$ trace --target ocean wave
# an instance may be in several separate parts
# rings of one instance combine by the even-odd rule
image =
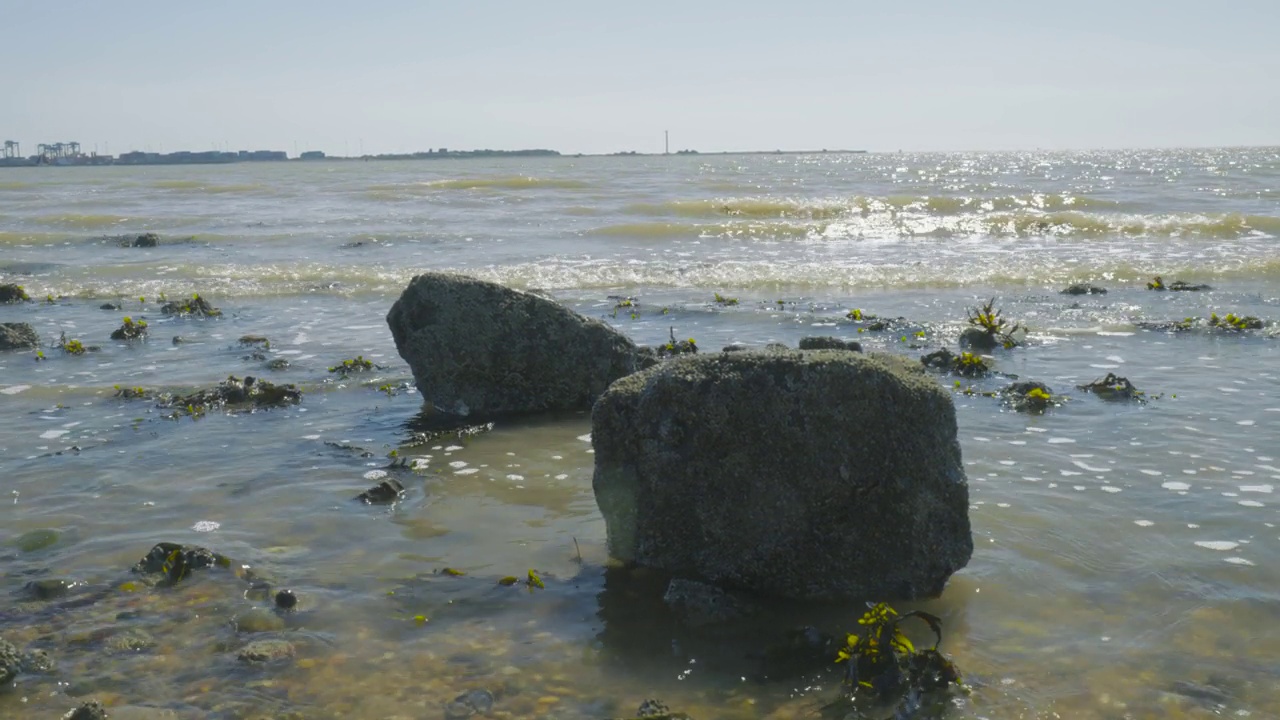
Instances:
[[[452,270],[516,287],[561,290],[638,287],[749,290],[753,289],[838,290],[1009,287],[1059,289],[1072,282],[1097,282],[1113,288],[1128,286],[1138,289],[1155,274],[1198,282],[1280,280],[1280,260],[1271,256],[1249,257],[1118,258],[1110,254],[1059,257],[1005,253],[956,253],[923,261],[902,258],[898,252],[886,252],[875,255],[727,260],[549,258],[541,261],[481,266],[436,266],[431,269]],[[397,295],[423,267],[407,267],[401,263],[355,264],[305,262],[201,265],[148,263],[84,268],[68,267],[51,274],[20,279],[32,296],[62,295],[87,299],[168,295],[178,297],[197,291],[212,298],[241,298],[308,295],[318,293],[341,296]]]
[[[67,241],[71,238],[65,233],[38,232],[20,231],[0,231],[0,246],[42,245],[53,244]]]
[[[883,240],[934,238],[1026,238],[1049,237],[1103,238],[1108,237],[1233,239],[1254,236],[1280,237],[1280,217],[1235,214],[1171,214],[1155,215],[1028,210],[944,214],[873,211],[849,214],[838,208],[808,207],[808,215],[775,215],[782,204],[756,202],[737,214],[720,213],[721,219],[729,215],[729,223],[687,223],[672,221],[656,221],[608,225],[587,231],[593,235],[629,237],[732,237]],[[681,206],[692,219],[716,214],[702,211],[705,206]],[[638,209],[658,206],[630,206]]]
[[[381,184],[371,186],[365,189],[365,196],[374,199],[402,199],[407,196],[416,196],[450,190],[526,190],[549,189],[582,189],[590,187],[587,182],[566,178],[543,178],[519,176],[502,177],[458,178],[395,184]]]
[[[34,186],[32,184],[20,181],[0,181],[0,191],[8,191],[25,190]]]
[[[161,180],[151,184],[151,188],[197,194],[250,194],[269,195],[274,194],[275,190],[268,186],[261,184],[230,184],[222,185],[193,180]]]
[[[882,197],[814,198],[762,197],[677,200],[655,203],[635,203],[625,206],[624,212],[635,215],[688,217],[695,218],[738,217],[765,219],[798,219],[825,220],[880,213],[912,212],[933,215],[951,215],[1027,209],[1046,211],[1098,208],[1114,209],[1122,206],[1115,201],[1078,195],[1050,194],[1032,194],[1023,196],[981,197],[977,196],[901,195]]]

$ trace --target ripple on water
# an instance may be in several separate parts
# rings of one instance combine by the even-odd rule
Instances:
[[[1274,489],[1274,486],[1270,484],[1264,484],[1260,485],[1243,485],[1238,487],[1241,492],[1248,492],[1268,494],[1272,493]]]
[[[1233,564],[1247,566],[1253,566],[1256,564],[1240,556],[1233,556],[1224,559],[1224,561]]]

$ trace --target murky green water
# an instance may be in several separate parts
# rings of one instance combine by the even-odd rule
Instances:
[[[990,296],[1032,329],[1029,346],[996,356],[999,371],[1046,382],[1069,401],[1039,418],[1011,412],[988,396],[955,394],[971,493],[976,554],[939,600],[918,605],[943,617],[948,651],[974,687],[950,714],[956,718],[1280,717],[1280,570],[1275,488],[1280,477],[1280,341],[1266,333],[1151,333],[1134,324],[1229,312],[1279,319],[1280,160],[1269,151],[1140,154],[739,158],[141,168],[53,168],[9,172],[0,188],[0,282],[21,282],[41,303],[0,307],[0,321],[30,321],[48,344],[62,332],[102,349],[76,358],[54,350],[0,354],[0,636],[20,646],[47,650],[58,664],[54,673],[24,673],[0,699],[0,717],[53,717],[85,699],[170,710],[179,717],[443,718],[444,704],[469,688],[496,693],[496,717],[598,718],[629,715],[648,696],[698,717],[812,717],[835,692],[835,676],[790,675],[760,656],[791,627],[813,625],[834,633],[852,627],[862,607],[771,607],[759,621],[709,632],[681,629],[647,598],[660,579],[609,567],[592,490],[588,415],[500,424],[487,434],[408,447],[419,401],[382,317],[415,269],[453,267],[518,285],[546,287],[584,314],[605,317],[642,343],[693,335],[704,348],[832,334],[912,356],[955,338],[967,307]],[[115,398],[115,385],[189,391],[234,374],[300,384],[302,404],[263,412],[171,420],[147,401]],[[299,594],[298,611],[281,615],[229,570],[201,571],[171,589],[142,585],[127,569],[159,541],[204,544]],[[1073,389],[1112,371],[1159,397],[1144,405],[1110,405]],[[851,308],[923,322],[926,338],[860,334],[842,315]],[[175,319],[159,315],[154,297],[199,291],[225,311],[220,319]],[[386,471],[409,488],[394,509],[350,501]],[[238,652],[259,638],[292,642],[294,657],[259,666],[239,661]],[[95,239],[104,234],[149,230],[182,240],[147,251]],[[1152,293],[1141,288],[1152,273],[1213,284],[1210,293]],[[126,344],[106,338],[125,315],[150,321],[151,340]],[[26,583],[55,577],[76,583],[64,598],[34,600]],[[327,368],[359,354],[384,367],[342,381]],[[1055,292],[1068,280],[1091,280],[1112,289],[1106,296],[1066,297]],[[544,591],[496,583],[533,567],[546,582]],[[638,297],[640,316],[613,315],[613,293]],[[270,337],[263,359],[236,342],[245,333]],[[393,448],[420,468],[385,471]],[[739,306],[715,306],[713,292],[739,297]]]

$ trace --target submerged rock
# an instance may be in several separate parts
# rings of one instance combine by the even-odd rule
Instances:
[[[856,341],[846,341],[833,337],[827,336],[803,337],[799,342],[799,349],[804,350],[813,350],[828,349],[847,350],[855,352],[862,352],[862,347],[860,343]]]
[[[445,720],[461,720],[477,715],[488,715],[492,709],[495,701],[493,694],[487,690],[481,689],[473,689],[459,695],[445,707]]]
[[[23,669],[22,657],[17,648],[7,640],[0,638],[0,690],[10,684]]]
[[[1147,283],[1147,289],[1157,291],[1207,291],[1213,289],[1208,284],[1193,284],[1185,282],[1181,280],[1176,280],[1169,284],[1165,284],[1160,276],[1155,276],[1151,282]]]
[[[1055,404],[1052,395],[1053,390],[1043,383],[1036,381],[1019,381],[1011,384],[1000,391],[1009,407],[1018,412],[1042,413]]]
[[[790,351],[685,357],[617,381],[595,405],[592,416],[592,440],[596,450],[593,488],[606,523],[610,553],[618,559],[729,589],[773,596],[815,600],[936,597],[952,573],[967,564],[973,548],[968,512],[968,487],[962,465],[952,398],[917,365],[898,357],[833,351]]]
[[[22,286],[15,284],[0,284],[0,304],[13,303],[29,301],[30,298]]]
[[[281,610],[292,610],[297,606],[298,600],[297,596],[292,590],[284,589],[276,593],[274,600],[276,607]]]
[[[275,639],[260,640],[249,643],[238,652],[237,656],[240,661],[253,664],[269,662],[293,657],[296,651],[293,645],[287,641]]]
[[[1078,284],[1073,284],[1062,290],[1060,294],[1073,295],[1080,295],[1107,294],[1107,289],[1087,283],[1080,283]]]
[[[124,317],[121,327],[111,333],[110,338],[114,340],[132,340],[146,338],[148,325],[145,320],[134,321],[131,317]]]
[[[0,323],[0,351],[38,349],[39,345],[39,338],[33,327],[27,323]]]
[[[1108,373],[1105,377],[1088,384],[1077,386],[1080,390],[1094,394],[1105,400],[1126,401],[1136,400],[1140,401],[1144,400],[1145,393],[1137,389],[1128,378],[1118,376],[1113,373]]]
[[[958,343],[962,348],[969,348],[980,351],[990,351],[1002,346],[1001,342],[994,334],[980,328],[974,327],[968,327],[963,330],[959,336]]]
[[[227,379],[214,388],[199,391],[190,395],[170,398],[160,406],[185,409],[191,412],[202,411],[215,407],[227,407],[231,409],[246,406],[254,408],[277,407],[301,403],[301,391],[293,384],[276,384],[249,376],[240,379],[230,375]]]
[[[761,608],[749,598],[706,583],[678,578],[671,580],[663,597],[664,602],[684,625],[691,627],[701,627],[744,618],[758,612]]]
[[[223,567],[230,567],[231,563],[230,559],[203,547],[183,545],[175,543],[162,542],[157,544],[132,567],[131,571],[140,574],[160,574],[170,583],[175,583],[188,575],[192,571],[216,566]]]
[[[958,355],[946,348],[942,348],[919,358],[921,363],[925,367],[941,370],[965,377],[981,377],[990,373],[990,368],[983,358],[968,352],[963,352]]]
[[[209,302],[197,294],[193,294],[192,298],[188,299],[167,302],[161,308],[162,313],[168,315],[195,315],[207,317],[221,316],[221,310],[212,306]]]
[[[400,499],[405,492],[404,486],[397,480],[393,478],[387,478],[356,496],[355,499],[366,504],[380,504],[393,503]]]
[[[386,316],[399,353],[408,363],[424,401],[446,415],[483,417],[549,411],[586,409],[613,381],[636,371],[646,364],[645,357],[629,339],[598,320],[589,319],[539,295],[460,275],[430,272],[414,277]]]
[[[39,580],[34,580],[27,583],[24,588],[29,596],[37,600],[50,600],[59,598],[66,595],[79,584],[74,581],[61,578],[47,578]]]
[[[96,701],[89,701],[70,711],[63,715],[63,720],[106,720],[110,717],[106,710],[100,702]]]
[[[156,247],[160,244],[160,239],[158,235],[154,233],[145,233],[135,236],[123,236],[119,238],[119,244],[123,247],[147,248]]]

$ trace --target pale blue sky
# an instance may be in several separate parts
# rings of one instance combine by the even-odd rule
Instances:
[[[239,1],[212,2],[0,0],[0,139],[16,139],[33,152],[36,143],[73,140],[100,151],[264,148],[344,153],[409,151],[443,146],[456,149],[548,147],[566,152],[659,151],[668,129],[673,149],[798,149],[943,150],[1187,146],[1280,144],[1280,0],[1014,2],[933,0],[866,2],[615,2]]]

